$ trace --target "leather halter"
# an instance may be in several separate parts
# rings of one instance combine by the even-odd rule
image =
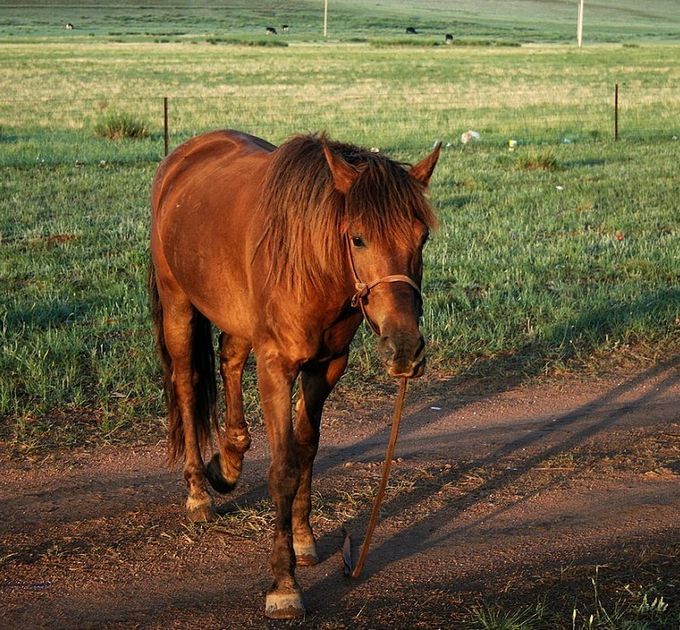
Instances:
[[[349,233],[345,232],[346,247],[351,269],[355,283],[355,287],[356,291],[353,295],[350,302],[353,308],[359,307],[365,320],[373,332],[379,336],[380,334],[379,330],[367,314],[364,301],[374,287],[382,283],[403,282],[408,284],[415,290],[418,297],[422,302],[422,294],[419,286],[410,277],[400,274],[394,274],[385,276],[367,283],[361,281],[357,273],[352,254],[350,238]]]

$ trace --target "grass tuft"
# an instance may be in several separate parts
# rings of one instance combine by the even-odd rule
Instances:
[[[544,627],[545,609],[543,603],[538,603],[535,607],[527,606],[511,612],[505,611],[497,605],[483,605],[475,607],[471,610],[471,618],[472,627],[482,630],[532,630]]]
[[[252,47],[287,47],[288,43],[279,39],[270,37],[268,38],[257,38],[253,39],[235,38],[209,37],[205,40],[212,45],[222,44]]]
[[[517,157],[516,164],[517,168],[521,170],[531,170],[554,171],[558,170],[558,163],[557,159],[552,151],[531,151],[530,153]]]
[[[100,137],[115,140],[128,138],[129,139],[139,139],[149,137],[149,132],[147,123],[125,112],[112,111],[105,114],[95,125],[95,134]]]

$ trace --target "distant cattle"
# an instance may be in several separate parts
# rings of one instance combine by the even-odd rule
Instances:
[[[406,27],[405,32],[407,34],[417,34],[417,32],[415,28],[413,27]]]
[[[446,44],[452,44],[453,40],[453,38],[452,34],[448,33],[445,36],[445,40]]]
[[[69,22],[65,24],[65,28],[68,30],[72,30],[74,29],[74,25],[71,23]]]
[[[289,29],[289,25],[287,24],[283,24],[282,27],[282,32],[284,33],[288,33]]]
[[[277,32],[275,28],[270,26],[267,26],[266,29],[266,34],[269,35],[277,35]]]

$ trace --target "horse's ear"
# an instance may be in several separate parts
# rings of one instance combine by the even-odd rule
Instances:
[[[345,160],[340,156],[332,152],[325,142],[323,145],[323,149],[326,159],[331,171],[334,181],[335,188],[345,196],[349,190],[359,176],[359,170]]]
[[[409,172],[414,178],[425,186],[428,186],[429,182],[439,158],[442,141],[436,143],[434,148],[430,155],[411,167]]]

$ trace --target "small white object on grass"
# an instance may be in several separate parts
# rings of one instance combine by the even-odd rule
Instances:
[[[461,143],[467,144],[473,141],[481,139],[481,134],[479,132],[472,130],[468,130],[461,135]]]
[[[431,410],[440,411],[442,408],[438,406],[431,406],[430,408]]]
[[[518,146],[518,142],[516,140],[512,139],[511,138],[508,142],[508,146],[510,151],[512,151]]]
[[[559,192],[560,191],[564,190],[564,186],[558,185],[557,184],[556,188]]]

